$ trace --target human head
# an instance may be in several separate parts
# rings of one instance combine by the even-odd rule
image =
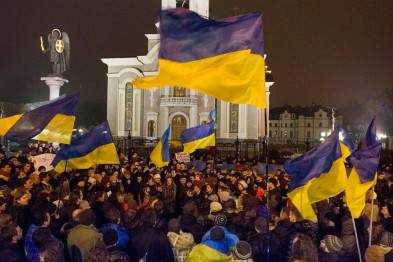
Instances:
[[[16,190],[14,194],[14,199],[17,204],[24,206],[28,205],[29,201],[30,201],[31,195],[25,188],[21,187],[17,189]]]
[[[338,253],[342,250],[343,246],[341,239],[336,236],[332,235],[326,235],[321,241],[321,242],[320,246],[323,251],[327,253]]]
[[[51,232],[48,228],[42,227],[40,227],[35,230],[32,236],[33,243],[35,244],[37,248],[41,251],[45,250],[47,243],[49,243],[52,238],[52,236]]]
[[[0,165],[0,169],[2,173],[9,175],[11,171],[11,167],[9,163],[8,162],[4,162]]]
[[[107,248],[115,246],[118,244],[118,236],[117,232],[113,229],[110,228],[110,229],[104,231],[103,236],[103,238],[105,245]]]
[[[0,229],[0,234],[2,239],[8,243],[16,244],[22,237],[22,230],[19,226],[14,223],[11,223],[7,225]]]
[[[96,218],[94,213],[91,209],[87,209],[82,211],[79,216],[79,221],[82,225],[89,226],[94,224]]]
[[[236,259],[242,260],[246,260],[250,259],[252,255],[252,251],[251,247],[249,243],[245,241],[239,241],[236,245],[234,249],[233,253]]]
[[[180,222],[180,220],[175,218],[173,219],[171,219],[168,224],[168,230],[169,232],[173,232],[179,234],[181,229]]]
[[[49,212],[48,213],[47,208],[39,206],[35,207],[34,207],[32,211],[32,221],[34,225],[41,227],[47,227],[50,225],[51,219]]]

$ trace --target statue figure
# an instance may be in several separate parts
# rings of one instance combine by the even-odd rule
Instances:
[[[41,49],[43,53],[48,53],[50,65],[52,70],[51,75],[56,76],[63,76],[63,73],[70,68],[70,40],[66,32],[61,32],[59,29],[55,28],[49,34],[47,38],[48,40],[48,48],[45,48],[44,40],[42,36],[40,37],[41,45]]]

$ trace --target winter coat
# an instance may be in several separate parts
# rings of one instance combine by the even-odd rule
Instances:
[[[108,262],[129,262],[130,260],[127,254],[124,252],[116,248],[112,248],[108,249],[109,254],[108,257]]]
[[[253,234],[249,233],[247,238],[247,242],[251,245],[252,251],[252,257],[254,261],[268,261],[268,258],[270,259],[269,261],[281,261],[281,256],[280,243],[276,235],[272,233],[268,233],[264,234],[255,232]]]
[[[132,239],[132,244],[135,249],[136,255],[136,260],[143,258],[145,262],[163,262],[161,261],[170,262],[174,262],[174,257],[172,249],[167,237],[162,230],[151,227],[144,226],[137,229]]]
[[[233,248],[234,248],[239,241],[239,238],[234,234],[228,231],[225,227],[221,227],[224,231],[225,236],[223,241],[212,241],[210,236],[211,230],[211,229],[204,235],[202,239],[202,243],[216,249],[217,250],[223,253],[226,253]]]
[[[365,253],[365,261],[368,262],[384,262],[385,260],[385,255],[392,251],[392,248],[390,247],[385,247],[377,245],[370,245],[372,246],[368,247]]]
[[[116,230],[118,238],[118,242],[117,246],[123,249],[126,248],[130,240],[130,237],[128,232],[122,225],[111,223],[107,223],[109,224],[104,224],[100,229],[100,231],[104,233],[106,231],[110,229]]]
[[[180,231],[180,233],[178,234],[174,232],[168,232],[167,235],[169,241],[172,247],[176,262],[183,262],[195,244],[193,235],[191,233],[187,233]]]
[[[97,244],[97,243],[102,242],[102,234],[98,232],[98,230],[92,225],[88,226],[84,225],[78,225],[72,229],[69,233],[67,239],[67,244],[70,255],[71,253],[71,248],[75,245],[80,251],[83,259],[84,261],[87,257],[89,253]]]
[[[0,262],[8,262],[10,261],[5,259],[8,258],[13,257],[12,261],[15,262],[21,262],[25,261],[24,255],[22,250],[18,248],[18,246],[4,241],[0,241]]]
[[[48,243],[44,251],[40,252],[39,255],[40,262],[63,262],[65,261],[64,254],[64,244],[60,241],[54,238],[50,243]]]

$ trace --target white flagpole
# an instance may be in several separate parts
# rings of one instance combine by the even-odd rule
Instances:
[[[370,221],[369,232],[369,246],[371,246],[372,238],[373,222],[374,205],[374,187],[372,187],[372,192],[371,209]]]
[[[359,241],[358,238],[357,231],[354,218],[352,216],[352,221],[354,229],[355,236],[356,240],[357,248],[359,259],[360,262],[362,262],[362,257],[360,249]]]

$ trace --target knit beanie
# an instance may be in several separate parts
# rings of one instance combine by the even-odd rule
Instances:
[[[218,202],[211,202],[210,205],[210,213],[220,212],[222,209],[222,205]]]
[[[225,215],[224,214],[220,214],[216,216],[215,215],[214,222],[216,226],[225,226],[227,222],[227,219]]]
[[[214,226],[211,230],[210,235],[211,239],[215,241],[219,241],[223,240],[225,236],[225,232],[224,231],[221,227],[217,226]]]
[[[235,255],[237,259],[246,260],[250,258],[251,258],[252,252],[250,244],[245,241],[239,241],[236,245],[234,249],[234,255]]]
[[[385,231],[382,235],[381,239],[380,244],[387,247],[393,247],[393,234],[391,232]]]
[[[329,253],[335,253],[340,252],[343,247],[343,243],[342,243],[341,239],[336,236],[332,235],[327,235],[323,240],[327,249]]]

